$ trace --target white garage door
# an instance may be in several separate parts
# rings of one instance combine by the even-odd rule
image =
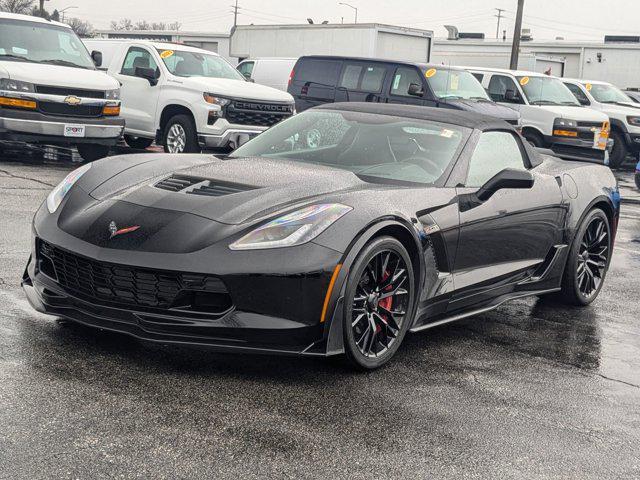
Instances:
[[[550,73],[551,75],[560,77],[564,76],[564,61],[560,60],[544,58],[536,57],[535,62],[535,71],[541,73]]]

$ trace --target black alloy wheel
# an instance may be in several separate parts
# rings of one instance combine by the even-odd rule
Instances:
[[[594,209],[587,215],[577,233],[571,248],[563,280],[561,296],[569,303],[576,305],[588,305],[596,298],[602,287],[610,263],[612,243],[610,227],[608,219],[604,212],[599,209]]]
[[[345,330],[345,338],[347,358],[358,368],[367,369],[377,368],[388,361],[396,351],[411,323],[414,292],[414,277],[412,265],[407,251],[399,241],[391,237],[384,237],[375,240],[365,247],[352,268],[347,289],[347,298],[350,304],[346,305]]]

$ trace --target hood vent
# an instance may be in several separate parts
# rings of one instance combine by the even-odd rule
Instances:
[[[204,196],[218,197],[255,189],[256,187],[245,185],[216,181],[199,178],[180,175],[173,175],[155,184],[156,188],[174,192]]]

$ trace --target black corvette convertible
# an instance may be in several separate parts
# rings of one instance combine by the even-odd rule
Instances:
[[[204,345],[220,350],[325,356],[343,354],[358,368],[375,368],[390,360],[408,331],[414,332],[484,312],[517,297],[552,294],[577,307],[589,304],[599,294],[609,265],[619,214],[619,196],[615,178],[606,166],[560,160],[532,148],[505,122],[473,114],[421,107],[349,103],[314,108],[276,125],[223,159],[208,155],[131,155],[109,158],[80,167],[55,188],[35,215],[31,255],[22,282],[28,298],[37,310],[106,330],[121,332],[149,341]]]

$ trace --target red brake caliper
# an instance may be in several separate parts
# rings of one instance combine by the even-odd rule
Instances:
[[[383,299],[379,300],[378,305],[385,310],[390,311],[392,306],[392,297],[388,297]],[[385,271],[382,281],[384,282],[390,275],[388,271]],[[392,290],[392,285],[388,285],[383,291],[388,292]],[[386,318],[387,314],[383,314],[379,314],[388,322],[388,319]],[[377,326],[376,333],[380,330],[380,326]]]

